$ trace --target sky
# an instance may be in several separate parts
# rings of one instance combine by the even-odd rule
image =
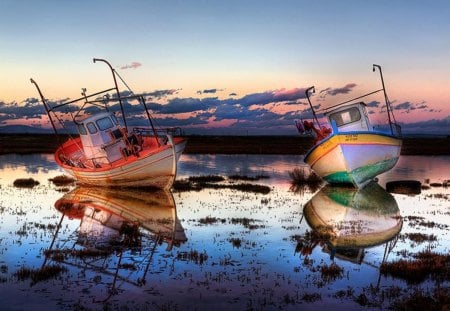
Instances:
[[[92,62],[93,57],[107,59],[135,93],[145,93],[154,118],[160,126],[181,126],[187,134],[296,135],[294,120],[310,116],[304,90],[313,85],[316,91],[311,98],[314,106],[322,108],[381,88],[379,72],[372,72],[372,64],[382,65],[387,92],[394,109],[396,119],[403,125],[404,132],[450,134],[450,1],[387,0],[249,1],[242,0],[208,1],[81,0],[77,1],[0,0],[0,126],[13,125],[29,125],[37,128],[49,126],[43,107],[37,100],[38,94],[30,79],[38,83],[47,99],[53,104],[80,96],[81,89],[86,88],[89,93],[109,88],[114,84],[106,65]],[[366,99],[372,114],[380,114],[384,99],[380,92]]]

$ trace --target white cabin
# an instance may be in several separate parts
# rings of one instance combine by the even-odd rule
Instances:
[[[78,131],[80,135],[81,141],[86,158],[89,159],[98,164],[109,163],[122,159],[124,150],[126,150],[126,144],[124,138],[124,132],[115,115],[110,112],[103,112],[98,114],[90,116],[80,122],[77,122]]]
[[[370,123],[366,109],[366,104],[362,102],[358,102],[353,104],[342,106],[335,109],[329,111],[325,113],[329,123],[331,124],[333,128],[337,128],[338,132],[368,131],[370,131],[371,127]]]

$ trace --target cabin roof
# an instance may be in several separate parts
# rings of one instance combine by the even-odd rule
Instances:
[[[113,115],[113,113],[111,112],[101,112],[93,115],[91,115],[80,121],[82,122],[79,123],[83,123],[92,122],[105,117]]]
[[[323,113],[325,114],[323,115],[328,115],[332,113],[340,111],[345,110],[351,107],[358,107],[362,106],[366,108],[367,104],[363,102],[355,102],[357,103],[352,103],[340,106],[338,106],[331,108],[324,108]]]

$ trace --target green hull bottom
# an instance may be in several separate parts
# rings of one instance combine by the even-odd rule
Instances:
[[[323,177],[327,182],[331,184],[352,184],[358,187],[361,187],[378,175],[387,171],[394,167],[398,159],[399,158],[394,158],[387,160],[381,161],[374,164],[367,165],[356,169],[350,172],[342,171],[331,174]]]

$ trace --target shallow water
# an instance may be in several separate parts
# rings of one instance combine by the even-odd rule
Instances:
[[[263,175],[271,177],[253,182],[270,186],[270,194],[258,194],[226,189],[205,189],[198,191],[168,193],[107,191],[73,186],[57,187],[47,180],[63,173],[48,155],[0,155],[0,295],[2,310],[103,309],[197,310],[201,309],[236,310],[311,309],[327,307],[349,310],[386,308],[420,290],[427,294],[438,288],[449,290],[450,280],[432,276],[413,284],[380,273],[381,263],[412,258],[415,253],[428,249],[441,254],[448,254],[450,247],[450,208],[448,188],[432,187],[415,196],[388,193],[383,189],[387,181],[402,179],[439,182],[450,179],[450,157],[403,156],[393,171],[379,177],[379,186],[375,184],[361,192],[348,189],[326,187],[313,191],[307,188],[292,189],[289,173],[293,168],[302,166],[302,156],[256,155],[183,155],[179,163],[178,180],[195,175]],[[25,268],[42,271],[51,266],[63,267],[63,271],[33,278],[23,274]],[[31,189],[13,187],[14,179],[29,177],[39,180],[40,184]],[[413,233],[427,234],[430,239],[415,241],[411,237]],[[337,267],[337,274],[326,274],[324,270]],[[98,251],[89,254],[85,250]]]

